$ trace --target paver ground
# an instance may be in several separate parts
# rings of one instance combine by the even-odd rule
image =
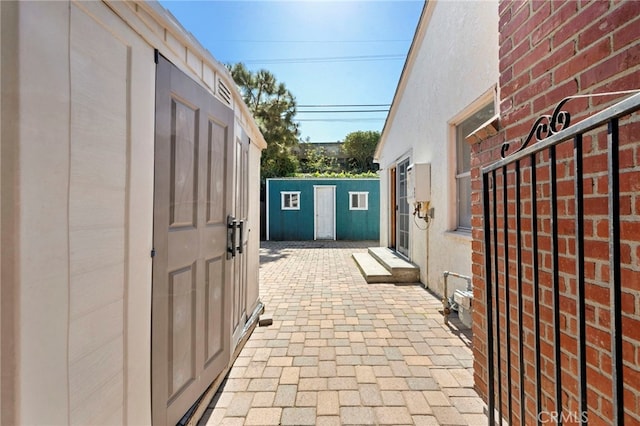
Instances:
[[[440,300],[419,285],[366,284],[350,255],[377,244],[373,242],[316,242],[262,242],[260,256],[260,296],[274,322],[271,326],[256,328],[200,422],[209,425],[485,425],[484,404],[473,389],[471,342],[469,332],[456,328],[454,318],[447,327],[443,322]]]

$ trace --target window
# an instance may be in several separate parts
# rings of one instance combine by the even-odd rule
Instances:
[[[281,194],[281,210],[300,210],[300,192],[298,191],[294,192],[288,191],[287,192],[283,191]]]
[[[349,206],[350,210],[368,210],[368,192],[349,192]]]
[[[457,228],[460,230],[471,231],[471,185],[470,162],[470,146],[466,139],[466,137],[476,130],[494,115],[494,104],[492,102],[467,118],[456,126],[456,173],[455,178],[456,182]]]

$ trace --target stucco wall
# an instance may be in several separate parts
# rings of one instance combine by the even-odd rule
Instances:
[[[154,48],[214,93],[218,76],[227,72],[153,5],[118,2],[2,2],[2,52],[11,58],[2,62],[2,122],[0,146],[2,150],[2,275],[1,300],[2,424],[151,424],[151,306],[155,93]],[[232,101],[238,120],[254,142],[250,149],[250,204],[251,224],[249,265],[251,308],[258,297],[258,258],[259,194],[258,181],[260,149],[265,143],[236,93]]]
[[[382,136],[383,141],[378,156],[381,168],[381,243],[389,246],[389,168],[408,156],[411,163],[431,163],[431,203],[435,210],[435,216],[428,230],[420,230],[411,219],[409,257],[420,268],[421,282],[438,293],[442,293],[443,283],[442,273],[447,270],[471,276],[471,233],[456,232],[455,167],[455,142],[452,125],[465,118],[465,114],[474,103],[478,105],[493,98],[494,87],[498,79],[498,19],[497,2],[448,2],[430,1],[427,5],[391,111]]]

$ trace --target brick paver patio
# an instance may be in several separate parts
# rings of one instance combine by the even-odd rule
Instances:
[[[468,333],[455,328],[456,320],[451,320],[452,328],[443,325],[440,301],[419,285],[366,284],[350,255],[355,251],[364,251],[376,242],[263,242],[261,248],[261,298],[266,306],[266,314],[273,316],[273,326],[256,328],[200,423],[210,425],[359,425],[369,424],[390,425],[487,425],[482,402],[473,389],[472,358]]]

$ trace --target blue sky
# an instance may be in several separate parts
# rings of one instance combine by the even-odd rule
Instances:
[[[422,1],[174,1],[162,0],[161,4],[166,8],[222,63],[244,62],[250,70],[267,69],[292,92],[298,103],[301,137],[316,142],[343,140],[348,133],[359,130],[382,130],[387,112],[330,113],[326,112],[303,113],[302,111],[388,110],[388,106],[374,107],[305,107],[301,105],[370,105],[391,103],[423,5]]]

